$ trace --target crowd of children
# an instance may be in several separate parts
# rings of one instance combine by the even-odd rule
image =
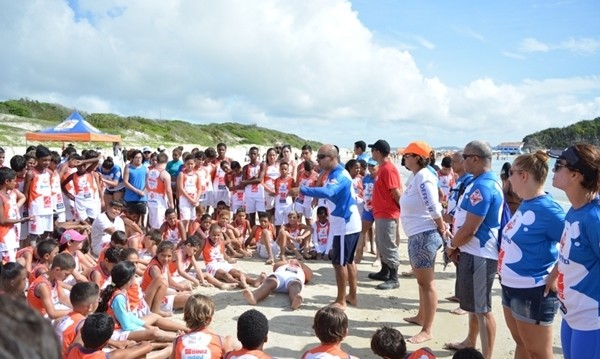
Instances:
[[[43,146],[31,147],[26,154],[12,156],[9,168],[0,163],[0,249],[3,264],[0,282],[0,294],[22,300],[53,324],[61,342],[63,358],[83,358],[111,347],[110,358],[148,357],[155,358],[182,358],[197,355],[214,358],[270,358],[261,350],[267,339],[268,321],[260,312],[251,309],[238,319],[238,343],[232,338],[223,338],[208,329],[216,307],[211,299],[193,291],[201,285],[227,290],[241,288],[248,303],[254,305],[274,291],[288,293],[292,310],[302,305],[301,287],[312,278],[312,271],[302,260],[327,259],[331,245],[327,208],[312,198],[300,196],[293,198],[287,192],[298,185],[314,186],[321,182],[310,146],[302,147],[302,162],[296,164],[283,154],[277,159],[280,148],[268,149],[266,162],[261,162],[257,147],[249,149],[250,162],[244,166],[226,156],[226,146],[221,143],[216,148],[184,153],[180,147],[173,150],[172,160],[162,151],[156,157],[148,156],[149,149],[129,151],[122,169],[112,157],[102,158],[95,150],[79,153],[70,145],[60,155]],[[348,322],[344,312],[333,307],[326,307],[316,312],[314,330],[322,345],[306,352],[303,358],[317,358],[323,353],[343,354],[339,345],[348,333]],[[348,163],[363,209],[369,210],[375,165],[369,163],[366,177],[367,161]],[[269,276],[260,268],[257,275],[248,274],[235,267],[235,263],[255,254],[274,266]],[[183,308],[185,325],[166,318]],[[375,354],[392,358],[384,350],[392,350],[402,358],[401,350],[379,347]],[[366,230],[360,252],[368,239]]]

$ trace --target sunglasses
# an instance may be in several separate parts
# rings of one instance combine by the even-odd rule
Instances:
[[[332,157],[329,155],[323,154],[319,154],[315,157],[319,160],[321,160],[327,157]]]
[[[556,162],[553,168],[553,172],[555,172],[555,173],[559,171],[562,167],[568,168],[568,165],[558,162]]]
[[[418,156],[416,154],[408,153],[406,154],[405,155],[404,153],[403,158],[413,158]]]
[[[471,157],[480,157],[479,155],[471,154],[463,154],[462,157],[465,161],[466,160]]]

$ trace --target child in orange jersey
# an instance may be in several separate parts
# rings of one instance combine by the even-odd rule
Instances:
[[[288,213],[292,212],[293,204],[293,200],[288,194],[289,190],[294,187],[294,180],[290,173],[290,165],[286,162],[281,162],[279,166],[280,170],[280,177],[275,180],[275,220],[276,232],[278,233],[281,226],[288,223]]]
[[[177,178],[177,192],[179,196],[179,213],[184,226],[184,230],[187,231],[189,223],[195,219],[195,207],[198,206],[201,193],[200,191],[201,187],[200,178],[195,169],[194,155],[188,155],[185,159],[182,169]]]
[[[328,253],[330,249],[332,240],[330,237],[330,224],[328,216],[328,211],[327,207],[321,206],[317,208],[317,221],[312,225],[313,229],[313,244],[316,255],[316,259],[324,259],[328,258]]]
[[[144,297],[152,312],[164,316],[171,316],[173,309],[179,309],[183,307],[190,294],[187,290],[191,289],[191,285],[176,283],[171,277],[169,266],[172,260],[175,247],[170,241],[163,241],[157,246],[156,255],[149,263],[143,275],[141,286],[144,293]],[[178,293],[168,288],[173,288],[182,291]]]
[[[120,254],[121,248],[109,247],[105,252],[104,260],[98,262],[98,264],[94,267],[85,272],[85,275],[88,280],[95,283],[102,289],[103,289],[110,284],[110,274],[112,269],[116,264],[120,262]]]
[[[302,194],[300,194],[295,198],[294,209],[298,214],[300,222],[304,216],[306,224],[310,226],[312,224],[313,212],[313,198]],[[299,186],[314,187],[317,181],[318,173],[314,169],[313,161],[307,160],[301,163],[303,171],[299,172],[296,185]]]
[[[56,319],[69,314],[70,302],[62,287],[61,282],[69,275],[70,275],[75,267],[75,262],[72,256],[66,253],[62,253],[55,256],[52,262],[52,265],[49,271],[41,275],[34,281],[30,284],[27,295],[27,301],[32,307],[40,312],[45,318]]]
[[[247,284],[257,287],[263,282],[266,276],[263,272],[258,278],[247,277],[242,271],[235,269],[229,261],[229,258],[225,252],[225,248],[223,242],[223,236],[221,227],[217,224],[212,224],[210,228],[210,236],[205,240],[201,240],[200,246],[203,258],[205,262],[207,272],[217,279],[230,283],[235,283],[242,288],[246,288]]]
[[[51,156],[48,148],[40,145],[36,149],[35,154],[37,162],[34,168],[28,170],[26,175],[23,192],[26,197],[26,201],[24,205],[28,210],[29,215],[33,216],[32,221],[29,221],[29,241],[36,241],[41,238],[47,238],[53,231],[53,217],[54,207],[52,201],[52,197],[51,180],[52,174],[48,167],[51,161]]]
[[[25,269],[20,263],[10,262],[1,266],[0,281],[0,295],[4,295],[9,296],[15,299],[21,300],[25,300],[25,291],[27,283],[27,273]]]
[[[374,354],[385,359],[436,359],[435,355],[427,348],[421,348],[414,352],[407,355],[406,343],[401,333],[396,329],[384,326],[376,331],[371,338],[370,347]]]
[[[238,208],[245,207],[245,185],[242,183],[243,179],[243,172],[242,167],[239,162],[235,161],[231,162],[231,164],[224,162],[221,163],[221,167],[227,174],[226,178],[227,186],[229,190],[231,195],[230,201],[231,210],[235,212]]]
[[[16,172],[9,168],[3,166],[0,170],[0,251],[2,262],[14,262],[16,259],[16,254],[19,247],[19,236],[20,224],[29,221],[31,217],[20,218],[19,208],[25,201],[25,197],[21,192],[16,189]]]
[[[292,211],[287,214],[288,218],[288,223],[284,224],[281,228],[277,238],[277,243],[280,248],[280,260],[285,260],[286,249],[292,251],[295,255],[297,259],[303,259],[301,258],[309,259],[308,252],[309,252],[312,233],[312,227],[299,222],[298,214],[294,211]],[[300,252],[302,249],[302,255]]]
[[[150,229],[142,239],[142,249],[138,251],[139,255],[139,263],[141,263],[146,267],[152,259],[156,254],[156,250],[158,245],[162,240],[162,235],[159,230]]]
[[[202,226],[202,218],[206,218],[204,217],[208,214],[205,213],[205,208],[201,206],[197,206],[196,209],[196,218],[189,224],[187,232],[188,235],[198,234],[197,232],[199,231],[201,226]],[[212,219],[209,214],[208,216],[211,220],[212,222]]]
[[[74,341],[86,317],[95,311],[98,305],[100,291],[98,286],[95,283],[85,282],[75,284],[72,288],[69,296],[73,309],[69,314],[58,319],[53,324],[54,327],[62,346],[62,356],[66,357],[68,349]]]
[[[61,237],[59,251],[62,253],[67,253],[72,256],[75,262],[75,268],[71,276],[68,277],[64,282],[69,285],[73,285],[77,282],[87,282],[86,277],[81,273],[85,270],[94,266],[88,260],[81,250],[83,246],[83,241],[87,240],[87,237],[74,230],[65,230]]]
[[[244,249],[246,249],[245,243],[249,235],[252,228],[248,219],[247,220],[247,215],[243,207],[237,209],[234,220],[233,220],[232,224],[237,231],[244,245]]]
[[[234,349],[234,340],[230,337],[223,337],[213,332],[208,327],[212,321],[215,310],[215,304],[209,297],[199,294],[195,294],[189,297],[185,304],[184,313],[184,320],[187,326],[191,329],[189,333],[180,336],[175,339],[173,343],[172,359],[181,359],[198,356],[203,358],[220,359],[224,357],[224,354]]]
[[[42,241],[38,243],[34,250],[37,254],[38,259],[39,258],[38,262],[34,263],[28,278],[30,284],[40,275],[48,271],[52,263],[54,258],[59,252],[59,245],[57,241],[53,239],[48,239]],[[20,260],[19,263],[24,264]]]
[[[187,237],[187,233],[185,227],[185,222],[182,220],[178,220],[174,209],[170,208],[165,211],[165,221],[160,228],[164,240],[168,241],[176,245],[181,241],[185,241]]]
[[[307,351],[303,354],[302,359],[313,359],[325,357],[352,358],[357,358],[344,352],[341,348],[341,343],[348,334],[348,319],[344,311],[340,308],[336,306],[327,306],[318,310],[314,318],[313,327],[315,333],[321,344]]]
[[[245,312],[238,318],[237,325],[237,337],[242,345],[242,349],[229,352],[225,355],[225,359],[271,359],[270,355],[266,354],[263,350],[264,343],[267,342],[268,329],[268,319],[259,311],[252,309]]]
[[[202,273],[199,265],[196,259],[197,253],[200,252],[200,238],[195,235],[191,236],[175,250],[172,261],[169,266],[172,278],[178,282],[180,278],[192,282],[194,287],[201,285],[204,286],[213,286],[219,289],[232,289],[237,287],[237,284],[231,283],[224,283],[216,279],[211,275],[207,273]],[[189,273],[190,269],[194,272]],[[191,275],[196,274],[195,278]]]
[[[269,265],[275,263],[275,257],[279,255],[280,249],[275,240],[275,228],[270,221],[268,212],[259,213],[259,224],[254,226],[246,242],[246,246],[256,245],[257,252],[259,257],[267,259],[265,263]]]
[[[141,210],[144,209],[140,206],[132,205],[127,205],[124,212],[121,216],[125,227],[125,232],[127,239],[127,246],[133,248],[140,249],[143,236],[144,232],[141,228],[138,223],[141,217],[144,217],[145,213]]]
[[[197,225],[194,225],[194,231],[195,232],[191,233],[200,237],[198,238],[205,239],[209,236],[209,233],[210,227],[213,222],[211,215],[207,214],[202,215],[196,219],[194,223],[197,223]]]
[[[99,183],[97,179],[97,173],[89,171],[87,163],[82,163],[77,166],[77,171],[68,176],[61,184],[63,192],[74,204],[78,219],[87,221],[91,224],[100,213],[100,203],[101,199],[99,193]],[[69,193],[67,185],[71,183],[73,187],[74,194]],[[78,155],[73,155],[72,158],[82,161],[85,159]],[[95,168],[96,164],[90,166]]]
[[[129,261],[122,261],[115,266],[111,272],[113,283],[101,292],[101,299],[96,312],[105,312],[111,316],[115,321],[115,330],[112,337],[113,340],[131,340],[136,341],[151,340],[155,340],[163,342],[171,342],[176,336],[176,331],[188,331],[185,326],[176,322],[162,317],[154,313],[150,313],[142,317],[137,317],[136,313],[131,311],[131,307],[129,301],[128,291],[135,281],[135,264]]]
[[[151,352],[155,347],[147,341],[134,346],[124,349],[117,349],[108,353],[103,351],[104,347],[107,345],[113,334],[114,328],[114,319],[104,313],[95,313],[90,315],[84,320],[80,331],[82,344],[78,343],[73,344],[67,351],[67,355],[62,358],[69,359],[118,359],[137,358]],[[162,356],[158,356],[166,359],[169,350],[165,350]]]
[[[222,229],[224,240],[224,244],[227,251],[229,255],[235,258],[240,258],[246,256],[246,257],[251,256],[251,253],[243,249],[243,240],[239,233],[231,223],[230,224],[231,216],[229,210],[224,209],[219,212],[217,219],[217,223]]]

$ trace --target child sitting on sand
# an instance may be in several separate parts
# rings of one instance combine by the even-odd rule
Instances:
[[[321,344],[307,351],[303,354],[302,359],[313,359],[325,357],[352,358],[357,359],[341,349],[341,343],[348,334],[348,319],[344,311],[338,307],[334,306],[327,306],[318,310],[314,318],[313,327],[315,333]]]
[[[377,330],[372,337],[370,345],[374,354],[385,359],[436,359],[435,355],[427,348],[422,348],[412,353],[407,354],[406,343],[401,333],[396,329],[385,326]]]

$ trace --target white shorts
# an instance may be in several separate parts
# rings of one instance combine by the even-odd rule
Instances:
[[[173,311],[173,307],[174,303],[175,295],[166,295],[163,299],[160,306],[161,307],[161,311],[169,313],[172,313]]]
[[[199,200],[199,205],[206,206],[210,204],[208,204],[212,195],[209,191],[206,191],[200,195]]]
[[[45,232],[53,232],[54,228],[54,224],[53,215],[49,214],[50,215],[34,215],[34,218],[28,222],[28,226],[29,234],[37,235],[41,235]]]
[[[66,217],[66,213],[67,212],[63,211],[56,214],[58,223],[59,222],[65,222],[67,221]]]
[[[270,210],[274,208],[275,200],[275,196],[270,194],[265,194],[265,210]]]
[[[280,293],[287,293],[288,291],[289,283],[296,282],[300,283],[302,289],[304,285],[297,276],[297,275],[291,272],[287,271],[280,271],[278,272],[274,272],[268,276],[274,278],[277,282],[277,288],[273,291]]]
[[[211,196],[209,198],[209,205],[213,207],[216,207],[218,202],[222,201],[229,205],[230,201],[230,194],[229,190],[226,188],[224,189],[214,190],[211,192]]]
[[[101,203],[99,200],[90,200],[78,199],[76,196],[75,203],[75,210],[77,214],[79,220],[85,220],[89,218],[93,219],[97,218],[100,213],[100,209]]]
[[[294,205],[294,209],[298,214],[303,216],[307,219],[312,219],[313,217],[313,209],[311,203],[305,204],[307,203],[301,203],[295,202]],[[312,202],[312,201],[313,200],[309,201]]]
[[[155,202],[148,202],[148,225],[153,229],[160,229],[161,225],[165,222],[165,212],[167,208],[166,204],[160,203],[160,200]]]
[[[233,267],[230,263],[223,261],[219,262],[210,262],[210,263],[206,265],[206,269],[207,273],[208,273],[214,277],[216,274],[218,270],[222,270],[227,273],[232,269],[233,269]]]
[[[125,331],[121,329],[114,329],[112,336],[111,334],[111,339],[115,341],[126,341],[128,338],[130,331]]]
[[[63,198],[63,199],[65,207],[65,212],[66,220],[69,221],[78,220],[77,213],[75,209],[75,206],[74,201],[71,200],[66,197]]]
[[[265,245],[261,242],[260,242],[258,243],[257,244],[257,252],[259,257],[264,259],[268,259],[268,253]],[[275,257],[279,256],[280,252],[280,248],[278,244],[274,241],[271,241],[271,248],[273,256]]]
[[[0,242],[0,256],[1,256],[0,260],[5,263],[10,262],[15,262],[16,260],[16,256],[18,249],[18,241],[17,243],[17,247],[11,248],[12,244],[7,243],[9,242],[4,243]],[[6,235],[5,240],[5,242],[7,237]]]
[[[280,226],[288,223],[288,214],[292,211],[293,205],[294,204],[281,204],[280,206],[278,202],[275,208],[275,219],[274,221],[276,226]]]
[[[245,208],[247,213],[265,212],[265,202],[264,197],[252,197],[250,198],[246,197],[245,200]]]
[[[196,219],[196,210],[195,206],[192,205],[186,197],[182,196],[179,197],[179,202],[180,220],[188,220],[188,221]]]

